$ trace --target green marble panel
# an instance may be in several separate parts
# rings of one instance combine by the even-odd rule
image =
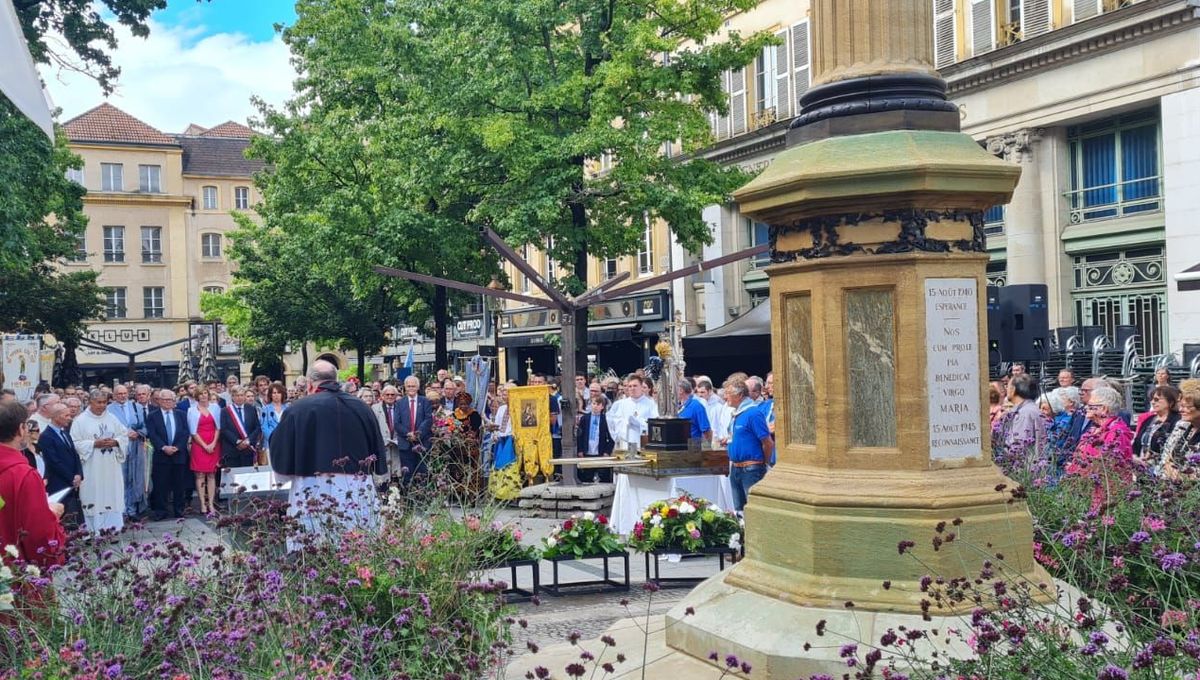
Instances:
[[[815,382],[813,364],[812,295],[785,295],[782,321],[784,333],[788,392],[788,441],[792,444],[815,445],[816,422],[815,413]]]
[[[895,337],[894,297],[891,289],[862,289],[846,291],[846,351],[848,378],[850,445],[854,447],[895,447],[897,442],[895,367]]]

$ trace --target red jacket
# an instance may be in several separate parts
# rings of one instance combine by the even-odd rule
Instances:
[[[44,483],[35,469],[30,467],[22,452],[0,444],[0,497],[5,502],[0,511],[0,552],[8,545],[15,545],[21,560],[44,567],[61,564],[65,561],[65,533],[58,519],[50,509]]]

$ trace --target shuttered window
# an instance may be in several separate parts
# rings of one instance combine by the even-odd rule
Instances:
[[[996,25],[993,0],[971,0],[970,18],[971,26],[971,55],[976,56],[994,50],[995,43]]]
[[[1052,10],[1050,0],[1021,0],[1020,14],[1021,22],[1021,34],[1023,39],[1029,39],[1045,33],[1052,29]]]
[[[747,104],[746,81],[746,68],[731,70],[730,79],[730,113],[731,135],[738,135],[747,131]]]
[[[1099,15],[1102,11],[1102,0],[1073,0],[1073,21],[1078,22]]]
[[[791,47],[793,102],[792,110],[794,115],[801,113],[800,98],[807,92],[811,83],[810,64],[809,31],[809,22],[806,20],[790,26],[792,40]]]
[[[725,113],[719,113],[714,115],[714,134],[719,141],[728,138],[729,134],[729,115],[727,110]],[[730,73],[727,71],[721,75],[721,81],[722,101],[728,106],[730,100],[729,96],[730,88],[729,90]]]
[[[776,95],[776,119],[784,119],[792,116],[790,77],[790,53],[789,44],[790,40],[789,31],[784,30],[775,34],[776,38],[782,42],[773,48],[775,52],[774,66],[775,70],[774,75]]]
[[[955,63],[957,52],[956,42],[957,36],[957,30],[955,14],[955,0],[933,0],[934,6],[934,62],[936,68],[942,68]]]

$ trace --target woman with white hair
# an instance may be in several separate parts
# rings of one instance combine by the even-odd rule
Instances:
[[[1110,497],[1119,497],[1118,491],[1132,480],[1131,464],[1133,434],[1119,414],[1123,403],[1120,394],[1113,388],[1103,385],[1095,388],[1091,393],[1086,410],[1087,417],[1093,425],[1081,438],[1073,459],[1066,469],[1068,474],[1083,476],[1097,475],[1098,481],[1093,491],[1092,510],[1099,511],[1108,505]]]

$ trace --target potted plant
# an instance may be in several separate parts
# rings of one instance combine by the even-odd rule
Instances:
[[[577,559],[614,554],[623,551],[624,547],[620,538],[612,529],[605,515],[586,512],[581,515],[574,515],[551,531],[550,535],[543,539],[544,547],[542,554],[547,559],[565,557]]]
[[[737,515],[725,511],[705,499],[684,494],[678,497],[652,503],[643,511],[641,520],[636,523],[631,534],[629,545],[640,552],[661,552],[696,553],[706,549],[718,548],[736,550],[740,548],[741,528]]]
[[[543,540],[542,557],[552,564],[552,583],[544,589],[552,594],[560,594],[560,588],[566,586],[596,588],[603,590],[629,590],[629,556],[619,535],[614,531],[605,515],[586,512],[581,515],[573,515],[551,531]],[[560,582],[558,563],[566,561],[596,559],[603,560],[604,578],[595,580]],[[624,565],[623,580],[618,580],[610,574],[609,559],[621,559]]]

